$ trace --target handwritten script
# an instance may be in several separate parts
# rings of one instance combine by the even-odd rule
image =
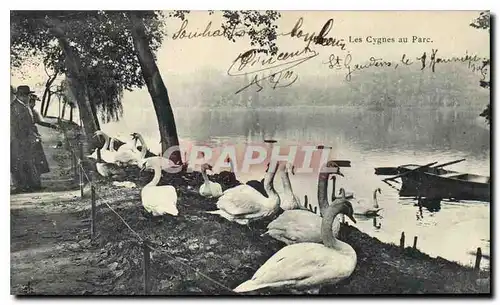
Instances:
[[[328,19],[323,25],[319,31],[308,32],[303,29],[303,17],[299,17],[289,32],[278,33],[277,37],[288,37],[304,41],[306,46],[297,50],[272,54],[263,49],[251,49],[240,54],[232,61],[227,71],[228,75],[233,77],[250,76],[250,82],[235,92],[237,94],[250,87],[255,87],[258,92],[267,87],[274,89],[288,87],[297,82],[299,76],[295,68],[318,56],[319,52],[312,47],[328,47],[323,50],[330,50],[335,47],[338,51],[328,54],[327,60],[322,62],[330,69],[345,72],[345,81],[351,81],[354,75],[370,70],[386,68],[398,69],[399,68],[419,65],[420,70],[430,70],[435,73],[437,66],[450,63],[466,63],[468,68],[473,72],[479,74],[482,82],[486,79],[489,73],[490,60],[473,55],[469,55],[466,51],[463,56],[445,58],[438,56],[438,49],[431,49],[429,53],[425,52],[418,56],[409,56],[403,53],[397,61],[384,59],[380,57],[372,56],[363,60],[354,60],[352,54],[347,48],[346,43],[358,43],[364,41],[360,38],[348,36],[348,39],[332,36],[332,30],[334,26],[334,19]],[[189,21],[184,19],[177,31],[172,35],[172,39],[191,39],[224,37],[228,38],[248,36],[259,32],[235,24],[230,27],[214,29],[212,21],[208,22],[202,31],[193,31],[188,29]],[[403,43],[417,43],[432,42],[431,38],[420,38],[415,36],[410,40],[403,37],[396,40]],[[377,45],[383,42],[396,42],[395,38],[374,38],[367,36],[366,42]],[[262,29],[258,31],[269,31],[269,29]]]
[[[298,75],[292,69],[317,56],[317,52],[306,47],[304,49],[291,52],[281,52],[275,55],[267,55],[265,50],[257,49],[251,49],[243,53],[239,54],[237,58],[233,61],[226,73],[230,76],[241,76],[246,75],[251,76],[251,82],[235,92],[236,94],[254,85],[258,88],[258,92],[264,88],[264,81],[267,81],[272,89],[288,87],[297,81]]]
[[[443,58],[437,57],[438,49],[432,49],[429,58],[425,52],[420,56],[413,59],[409,58],[406,54],[402,55],[399,61],[388,61],[381,58],[371,57],[368,60],[361,63],[352,64],[353,58],[351,54],[349,53],[343,57],[330,54],[328,61],[324,62],[330,69],[341,70],[346,70],[345,79],[347,81],[351,81],[352,77],[355,72],[361,72],[373,68],[377,68],[392,67],[396,69],[401,66],[410,66],[416,64],[420,65],[420,70],[429,69],[433,72],[435,72],[436,64],[443,64],[456,62],[467,63],[469,69],[473,72],[477,72],[480,74],[481,80],[485,80],[489,71],[489,60],[474,55],[472,56],[467,53],[460,57]]]

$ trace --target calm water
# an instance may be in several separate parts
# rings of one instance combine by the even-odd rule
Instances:
[[[478,111],[446,109],[441,110],[403,109],[397,108],[379,112],[358,110],[352,108],[312,107],[290,108],[270,110],[224,109],[208,110],[176,109],[175,115],[182,148],[194,143],[215,146],[239,143],[262,143],[262,139],[275,139],[282,145],[311,143],[315,145],[323,144],[333,146],[336,159],[350,159],[352,167],[341,169],[346,176],[337,178],[337,188],[342,187],[355,193],[357,198],[370,198],[375,188],[380,187],[383,193],[378,196],[380,206],[384,208],[381,212],[380,229],[373,228],[372,219],[358,219],[357,227],[384,242],[399,243],[401,232],[405,232],[407,245],[411,245],[414,236],[418,236],[418,248],[432,256],[439,256],[465,264],[474,264],[476,247],[481,247],[485,255],[490,253],[490,213],[489,204],[477,202],[442,202],[439,212],[423,211],[423,217],[417,217],[418,208],[414,206],[415,200],[400,200],[396,191],[380,181],[382,176],[374,176],[374,167],[416,163],[423,164],[435,161],[442,163],[462,158],[467,161],[449,167],[450,169],[488,175],[490,170],[490,139],[489,130],[477,117]],[[154,111],[150,109],[138,113],[125,110],[126,116],[118,123],[107,123],[102,129],[111,134],[124,136],[132,131],[142,133],[152,151],[160,152],[159,139]],[[316,203],[317,174],[298,174],[291,177],[295,192],[301,199],[307,193],[310,202]],[[252,179],[262,179],[264,168],[247,173],[237,173],[238,179],[243,182]],[[489,260],[482,259],[482,267],[489,266]],[[281,190],[280,180],[276,179],[276,189]]]

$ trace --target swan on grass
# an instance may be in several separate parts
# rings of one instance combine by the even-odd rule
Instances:
[[[377,191],[380,195],[381,194],[381,190],[380,188],[376,188],[373,193],[373,196],[371,200],[365,199],[357,199],[354,205],[353,204],[354,210],[354,214],[358,215],[373,216],[378,215],[378,212],[383,209],[379,207],[377,197]]]
[[[141,191],[141,198],[142,204],[146,211],[150,213],[154,216],[169,214],[174,216],[178,216],[177,202],[178,196],[175,188],[170,185],[164,185],[158,186],[162,174],[160,161],[155,160],[148,160],[143,165],[141,171],[148,166],[152,167],[154,171],[154,178],[146,185],[145,185]]]
[[[343,198],[328,207],[322,220],[321,227],[321,233],[323,244],[306,242],[286,246],[277,252],[262,265],[249,280],[236,287],[234,291],[239,293],[257,290],[264,288],[273,288],[290,289],[296,291],[307,291],[318,293],[322,285],[334,284],[349,277],[353,272],[357,263],[357,256],[355,251],[350,245],[335,238],[331,229],[335,218],[341,213],[345,214],[354,222],[352,204]]]
[[[144,139],[139,133],[131,133],[133,143],[127,143],[119,147],[115,158],[117,163],[122,166],[129,165],[136,165],[141,168],[144,163],[145,158],[148,151],[148,148]],[[138,140],[141,144],[141,149],[140,151],[136,148]]]
[[[322,217],[310,210],[296,209],[294,210],[286,210],[274,220],[268,224],[267,230],[263,235],[268,235],[287,244],[291,244],[303,242],[312,242],[321,243],[321,229]],[[334,163],[330,161],[325,166],[337,169],[331,172],[323,166],[318,176],[318,187],[317,196],[320,209],[320,215],[324,214],[329,205],[327,196],[328,182],[330,174],[335,175],[342,175],[338,166]],[[340,214],[335,219],[332,225],[332,233],[337,236],[340,229]],[[293,192],[288,185],[286,192]],[[307,209],[307,201],[306,203],[306,209]]]
[[[252,187],[261,193],[263,196],[268,197],[268,195],[264,187],[264,179],[259,180],[261,181],[255,180],[250,180],[246,182],[246,185],[248,185]],[[267,172],[270,164],[268,162],[265,173],[266,172]]]
[[[206,212],[208,213],[218,215],[230,221],[243,225],[248,225],[252,222],[274,214],[279,210],[280,198],[275,190],[273,186],[273,181],[279,164],[278,163],[266,173],[264,180],[264,185],[269,198],[266,197],[250,186],[246,185],[239,185],[233,188],[226,190],[218,200],[217,205],[218,210]]]
[[[103,156],[110,156],[105,153],[108,150],[104,150],[104,152],[102,148],[100,150],[100,154],[97,154],[96,169],[99,174],[104,177],[115,178],[121,178],[125,176],[126,174],[124,170],[113,162],[107,162],[103,160]],[[109,145],[113,145],[114,143],[114,139],[111,139]]]
[[[218,183],[210,181],[206,172],[208,170],[212,170],[212,166],[206,163],[201,166],[201,171],[204,182],[200,187],[199,190],[199,194],[204,197],[209,198],[217,198],[221,196],[223,194],[221,185]]]
[[[101,158],[101,162],[103,161],[107,163],[114,163],[115,161],[116,152],[112,148],[113,143],[114,145],[114,138],[112,138],[100,130],[99,130],[94,133],[93,137],[97,137],[100,136],[104,137],[105,140],[103,146],[100,148],[95,149],[93,153],[86,157],[98,160],[98,151],[100,151]]]

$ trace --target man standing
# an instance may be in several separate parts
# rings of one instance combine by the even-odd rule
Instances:
[[[35,110],[36,101],[40,99],[34,94],[30,94],[29,99],[29,106],[33,119],[33,125],[34,131],[37,137],[32,147],[35,165],[37,167],[39,174],[49,173],[50,171],[46,157],[43,148],[40,133],[39,135],[38,128],[34,125],[36,124],[47,127],[57,129],[56,127],[49,123],[44,121],[40,114]]]
[[[33,121],[33,117],[29,105],[29,95],[34,92],[27,86],[23,85],[17,87],[16,98],[11,104],[11,172],[17,185],[18,191],[28,191],[37,190],[41,188],[40,174],[35,163],[33,151],[34,144],[38,138]]]

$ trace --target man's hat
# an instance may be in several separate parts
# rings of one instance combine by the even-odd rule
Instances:
[[[17,94],[20,95],[29,95],[30,93],[34,93],[34,91],[31,91],[29,86],[25,85],[22,85],[17,87]]]

